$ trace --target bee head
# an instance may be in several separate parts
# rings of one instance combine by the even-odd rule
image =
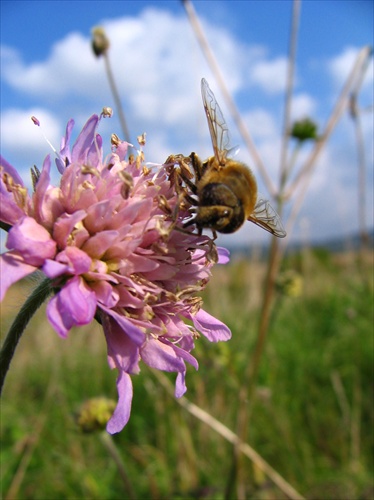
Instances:
[[[208,228],[223,233],[230,233],[234,232],[244,223],[245,219],[244,209],[240,200],[235,195],[231,189],[226,185],[222,183],[208,183],[203,189],[200,194],[197,214],[194,220],[198,228]]]

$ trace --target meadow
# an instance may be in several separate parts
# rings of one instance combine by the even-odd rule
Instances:
[[[10,499],[220,499],[237,497],[229,490],[233,467],[234,446],[178,404],[151,370],[144,366],[140,374],[133,377],[134,397],[131,418],[125,429],[111,440],[104,432],[82,433],[76,424],[76,414],[81,404],[89,398],[104,396],[116,399],[115,371],[110,371],[106,361],[106,343],[98,323],[72,331],[68,339],[61,340],[49,325],[42,307],[32,320],[20,342],[4,386],[1,413],[1,498]],[[373,498],[373,271],[372,252],[360,254],[352,252],[334,254],[324,249],[305,249],[285,256],[279,277],[285,277],[278,287],[265,349],[261,361],[248,423],[247,442],[303,497],[309,499],[355,499],[368,500]],[[197,339],[194,353],[200,363],[199,371],[188,368],[186,397],[235,432],[243,375],[251,359],[257,333],[266,263],[254,255],[251,259],[234,259],[228,266],[216,266],[204,294],[204,308],[232,328],[232,339],[226,343],[211,344],[204,338]],[[253,461],[245,458],[243,462],[247,499],[278,499],[287,498]],[[3,337],[33,283],[26,281],[12,287],[2,305],[1,324]],[[113,457],[113,443],[122,460],[121,473]],[[165,375],[173,383],[173,374]]]

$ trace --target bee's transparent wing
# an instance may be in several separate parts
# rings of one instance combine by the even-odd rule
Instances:
[[[248,220],[268,231],[274,235],[278,237],[282,238],[286,236],[286,232],[281,221],[280,217],[267,200],[259,196],[253,212],[249,218],[248,216]]]
[[[201,81],[201,90],[204,107],[208,122],[214,153],[214,154],[220,165],[224,166],[229,148],[230,141],[228,128],[220,108],[213,93],[209,87],[207,81],[203,78]]]

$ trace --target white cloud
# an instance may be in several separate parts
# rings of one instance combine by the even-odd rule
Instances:
[[[345,82],[354,66],[356,60],[360,50],[356,47],[348,46],[338,55],[328,61],[327,66],[328,70],[334,81],[339,87]],[[365,76],[362,84],[366,87],[372,87],[374,78],[373,63],[373,58],[371,57],[369,64],[366,70]]]
[[[277,126],[273,116],[267,111],[261,108],[256,108],[246,113],[243,118],[249,130],[255,139],[262,139],[272,137],[279,135],[279,130]]]
[[[97,88],[100,81],[100,71],[91,50],[87,39],[78,33],[71,33],[53,46],[47,60],[28,64],[24,63],[20,54],[11,49],[6,48],[2,67],[3,77],[12,87],[27,94],[49,98],[54,98],[64,96],[70,93],[86,94],[89,89]]]
[[[286,84],[287,61],[287,57],[279,57],[273,60],[261,60],[254,64],[250,72],[250,79],[252,83],[258,85],[265,91],[271,94],[275,94],[284,92]]]
[[[300,93],[293,96],[292,103],[292,113],[291,111],[292,120],[296,120],[301,119],[307,117],[313,118],[314,114],[315,116],[317,106],[314,98],[308,94],[304,93]]]
[[[139,16],[107,20],[102,23],[111,42],[109,57],[124,106],[131,123],[141,123],[143,128],[149,130],[155,125],[165,127],[172,126],[174,134],[189,136],[200,127],[207,139],[208,133],[205,125],[199,125],[203,118],[199,87],[200,77],[205,76],[214,88],[214,79],[207,65],[188,22],[184,16],[179,16],[159,9],[149,8],[142,11]],[[3,78],[12,87],[26,94],[41,98],[49,105],[62,106],[64,102],[77,103],[78,112],[91,103],[91,110],[99,111],[103,105],[114,105],[104,71],[104,61],[95,58],[91,51],[89,38],[77,33],[70,33],[53,46],[48,57],[43,61],[28,63],[24,62],[22,55],[9,48],[4,48],[3,65]],[[202,20],[205,31],[229,88],[234,92],[245,86],[248,67],[255,68],[251,77],[255,85],[261,85],[267,91],[280,90],[282,85],[285,62],[282,58],[271,61],[264,60],[265,50],[257,45],[245,46],[230,32],[212,25],[207,21]],[[219,91],[216,97],[221,101]]]
[[[191,110],[191,102],[195,102],[199,92],[199,83],[201,76],[210,76],[206,64],[185,16],[176,16],[169,12],[155,9],[146,9],[136,18],[125,17],[107,21],[103,23],[112,46],[109,54],[117,84],[124,101],[139,118],[146,121],[162,120],[165,125],[176,123]],[[14,88],[30,95],[41,96],[48,100],[67,96],[71,99],[75,97],[108,100],[109,88],[104,72],[104,62],[100,59],[96,59],[91,50],[90,39],[79,33],[70,33],[53,46],[47,60],[30,63],[22,61],[22,55],[9,48],[4,47],[3,64],[3,78]],[[226,75],[229,86],[238,86],[240,79],[240,70],[244,56],[237,42],[229,33],[217,28],[207,25],[207,34],[214,42],[214,51]]]
[[[155,153],[158,161],[162,152],[166,150],[170,153],[181,152],[189,154],[191,150],[212,152],[210,140],[200,94],[200,78],[205,76],[214,88],[214,78],[209,70],[187,19],[162,10],[149,8],[144,10],[136,18],[126,17],[107,20],[102,23],[110,40],[111,46],[109,56],[133,140],[144,131],[148,132],[149,144],[154,144],[151,155]],[[89,38],[77,33],[70,33],[53,46],[48,57],[43,61],[25,63],[20,54],[8,48],[4,48],[3,67],[3,77],[10,86],[54,108],[59,115],[59,108],[64,120],[81,115],[86,108],[88,117],[92,112],[99,112],[104,105],[115,106],[104,71],[104,60],[95,58],[91,51]],[[237,89],[242,85],[244,62],[258,56],[258,50],[242,46],[229,32],[205,22],[205,30],[230,88]],[[119,133],[117,113],[114,109],[114,118],[109,126]],[[153,141],[151,136],[162,137],[162,143]],[[160,130],[166,130],[167,134],[160,134]]]
[[[6,110],[1,116],[0,124],[1,130],[1,143],[2,149],[8,149],[25,155],[29,158],[36,154],[37,155],[44,153],[50,149],[43,135],[42,129],[50,142],[58,149],[62,133],[61,127],[58,121],[54,115],[46,109],[36,108],[32,108],[28,110],[12,109]],[[41,124],[41,127],[34,125],[31,119],[31,115],[37,117]]]
[[[258,147],[260,155],[265,166],[267,171],[267,173],[272,180],[275,187],[278,183],[279,175],[279,169],[281,146],[281,142],[280,135],[278,134],[273,137],[268,137],[267,139],[260,142]],[[266,195],[265,191],[263,194]]]

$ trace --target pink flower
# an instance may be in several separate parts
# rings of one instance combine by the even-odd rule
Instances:
[[[228,340],[232,334],[226,326],[201,309],[201,300],[197,296],[209,280],[215,246],[211,238],[181,228],[190,214],[186,208],[181,208],[178,197],[168,179],[166,168],[161,166],[151,170],[144,165],[142,151],[134,162],[126,162],[127,143],[116,142],[108,159],[103,161],[101,137],[96,133],[99,117],[94,115],[87,122],[70,150],[70,139],[74,122],[68,123],[56,164],[61,175],[60,186],[50,185],[50,157],[45,159],[41,172],[34,175],[36,182],[33,193],[29,195],[17,171],[1,157],[0,219],[11,226],[6,245],[8,251],[1,256],[1,299],[12,284],[38,269],[50,279],[56,292],[47,305],[47,318],[60,336],[65,338],[72,326],[89,324],[95,317],[102,324],[107,341],[109,366],[118,370],[117,388],[119,397],[117,407],[107,426],[108,433],[119,432],[129,420],[132,397],[132,384],[130,375],[139,373],[141,360],[153,368],[177,373],[175,395],[180,398],[185,392],[186,362],[198,369],[197,360],[190,354],[199,331],[211,341]],[[218,248],[219,262],[228,262],[228,252]],[[185,319],[190,320],[194,326],[186,324]]]

